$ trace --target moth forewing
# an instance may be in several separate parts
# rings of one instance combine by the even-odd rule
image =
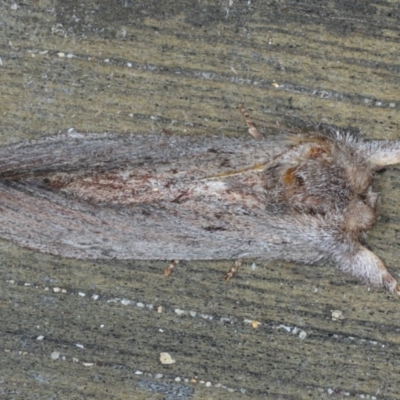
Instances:
[[[400,143],[388,141],[367,141],[345,132],[310,133],[296,136],[280,135],[261,139],[248,115],[242,110],[251,133],[258,139],[209,136],[189,137],[160,134],[142,135],[84,134],[60,135],[0,148],[0,237],[43,252],[68,257],[100,259],[105,258],[162,260],[221,259],[258,258],[266,260],[281,259],[307,263],[334,262],[338,268],[359,278],[370,285],[383,286],[400,294],[399,286],[379,258],[360,244],[359,240],[372,226],[376,218],[376,195],[370,186],[376,169],[400,161]]]

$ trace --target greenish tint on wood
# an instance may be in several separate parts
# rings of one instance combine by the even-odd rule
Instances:
[[[0,249],[0,314],[2,319],[0,354],[0,397],[7,399],[176,399],[228,399],[251,398],[297,399],[368,398],[400,399],[400,302],[386,291],[369,289],[330,267],[257,262],[255,271],[249,259],[231,284],[222,280],[230,262],[192,262],[177,266],[170,280],[161,275],[168,262],[93,262],[59,259],[2,242]],[[72,1],[33,0],[21,2],[5,1],[0,4],[0,74],[1,96],[0,141],[2,145],[73,129],[90,132],[147,132],[164,130],[176,134],[247,135],[246,128],[235,106],[243,101],[266,135],[278,132],[273,127],[326,123],[361,130],[367,137],[399,139],[400,79],[400,10],[396,1],[246,1],[228,0],[206,1]],[[400,177],[398,168],[390,168],[377,177],[376,187],[383,192],[380,220],[367,239],[368,245],[386,261],[392,274],[399,276]],[[162,366],[159,353],[168,351],[176,363]],[[332,310],[341,310],[345,319],[332,321]],[[60,352],[59,360],[52,360],[51,353]],[[262,322],[256,330],[250,322]]]

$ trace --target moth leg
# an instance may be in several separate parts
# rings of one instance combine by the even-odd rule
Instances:
[[[255,138],[255,139],[260,140],[264,139],[264,137],[260,131],[257,128],[254,122],[251,118],[248,112],[244,106],[243,104],[239,104],[238,108],[245,120],[246,124],[247,125],[249,134]]]
[[[168,266],[168,267],[164,269],[163,273],[165,277],[169,277],[173,272],[174,268],[181,262],[178,260],[172,260]]]
[[[227,281],[230,281],[234,276],[237,272],[240,267],[243,263],[243,260],[241,259],[237,259],[231,267],[227,274],[226,274],[224,279]]]
[[[360,246],[359,251],[354,255],[346,257],[346,255],[341,257],[338,264],[339,269],[360,279],[366,283],[376,287],[380,287],[383,286],[392,292],[396,292],[400,297],[400,286],[396,280],[387,270],[383,261],[372,252],[363,246]]]
[[[367,142],[360,144],[361,152],[375,169],[380,169],[390,165],[400,164],[400,141],[378,140],[373,141]]]

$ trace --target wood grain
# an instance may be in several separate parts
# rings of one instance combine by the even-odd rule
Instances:
[[[169,280],[161,274],[168,262],[86,262],[46,256],[1,241],[0,257],[1,373],[0,395],[8,399],[78,398],[115,399],[205,399],[274,398],[278,399],[323,398],[399,398],[400,343],[399,300],[382,290],[372,290],[326,265],[313,267],[279,262],[253,266],[248,259],[230,284],[222,280],[230,262],[192,262],[177,266]],[[148,133],[165,129],[175,134],[247,135],[246,128],[236,107],[242,101],[265,134],[275,134],[274,126],[304,127],[311,124],[328,123],[364,132],[367,137],[399,139],[400,112],[399,13],[397,2],[385,1],[200,1],[73,1],[34,0],[21,2],[4,1],[0,5],[0,81],[2,96],[0,143],[4,145],[73,129],[90,132]],[[398,168],[389,168],[376,179],[376,188],[382,192],[381,218],[367,239],[368,245],[387,262],[390,271],[399,276],[400,181]],[[176,363],[162,366],[159,353],[168,351]],[[341,310],[345,319],[332,320],[332,310]],[[51,353],[60,352],[59,360],[52,360]],[[257,329],[250,323],[255,320],[262,323]]]

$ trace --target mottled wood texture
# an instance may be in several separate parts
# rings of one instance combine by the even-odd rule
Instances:
[[[372,290],[326,265],[313,267],[279,262],[264,263],[253,271],[248,260],[230,284],[221,279],[231,264],[227,262],[192,262],[177,266],[169,280],[161,275],[168,262],[85,262],[46,256],[2,241],[0,248],[0,313],[1,317],[0,396],[7,399],[42,398],[150,399],[199,398],[358,398],[362,395],[388,399],[399,398],[400,347],[400,301],[384,290]],[[0,79],[2,98],[0,141],[3,145],[73,129],[91,132],[150,132],[164,129],[175,134],[247,135],[236,105],[243,101],[262,130],[272,135],[271,125],[303,126],[322,122],[362,130],[367,137],[399,139],[400,28],[398,2],[392,1],[200,1],[60,1],[40,0],[0,3]],[[386,263],[395,276],[399,276],[400,170],[395,166],[384,171],[376,180],[376,189],[383,192],[380,219],[368,237],[368,244]],[[159,352],[168,352],[177,363],[161,366]],[[333,322],[331,310],[341,310],[345,318]],[[60,352],[60,359],[53,361],[50,357],[52,352]],[[301,329],[308,334],[304,341],[298,337]],[[261,321],[257,330],[247,321]],[[183,382],[185,378],[198,380],[196,384]],[[54,287],[63,288],[67,293],[54,292]],[[198,381],[211,381],[211,388]],[[218,382],[228,388],[215,388]],[[178,316],[176,309],[187,312]],[[123,306],[122,299],[132,302]]]

